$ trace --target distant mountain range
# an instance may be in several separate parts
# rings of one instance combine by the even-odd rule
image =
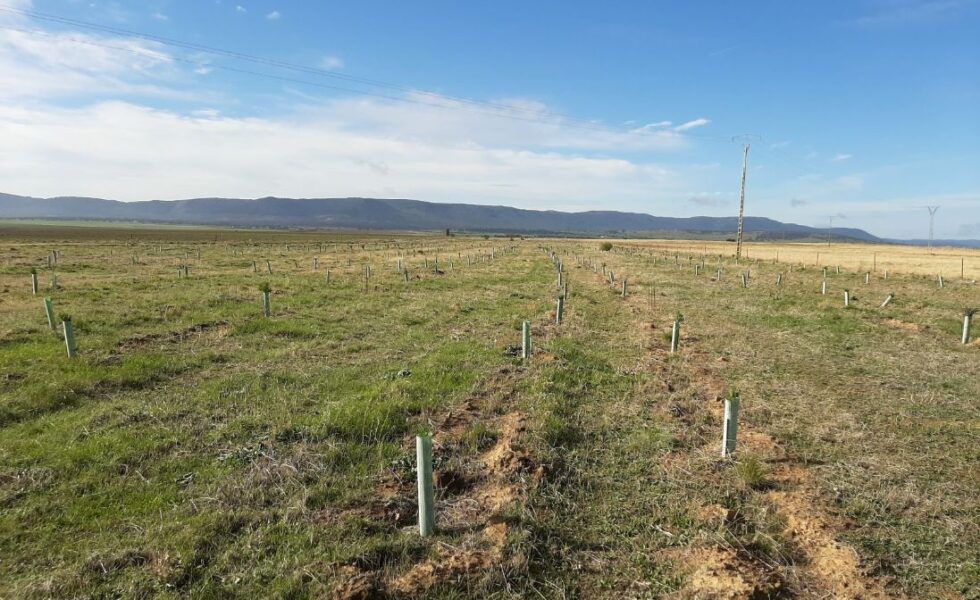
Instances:
[[[74,197],[37,198],[0,193],[0,218],[135,221],[139,222],[273,228],[434,231],[448,229],[465,232],[594,235],[618,236],[629,235],[723,238],[734,237],[737,227],[737,217],[703,217],[676,218],[612,211],[569,212],[526,210],[503,206],[435,203],[404,199],[343,198],[295,199],[271,197],[256,199],[200,198],[187,200],[124,202],[96,198]],[[860,229],[846,228],[816,228],[759,217],[745,217],[746,237],[752,239],[825,239],[829,237],[870,242],[885,241]]]

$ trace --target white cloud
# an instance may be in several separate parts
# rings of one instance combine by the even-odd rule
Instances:
[[[269,20],[279,20],[281,17],[281,13],[277,10],[273,10],[266,15],[266,19]]]
[[[674,128],[676,131],[681,132],[689,130],[694,128],[708,125],[710,122],[710,120],[705,118],[699,118],[684,123]]]
[[[849,160],[854,156],[852,154],[842,153],[838,153],[830,160],[833,162],[843,162]]]
[[[36,195],[82,194],[123,199],[172,198],[208,195],[254,197],[269,194],[288,196],[401,196],[447,201],[498,202],[558,208],[593,205],[596,199],[648,202],[684,194],[682,173],[658,164],[551,150],[530,150],[511,139],[511,144],[484,144],[473,139],[488,136],[477,127],[476,136],[424,136],[408,128],[391,130],[382,124],[412,115],[418,123],[434,118],[426,108],[371,101],[342,101],[275,119],[225,117],[210,111],[182,114],[120,102],[105,102],[80,108],[0,107],[0,155],[15,157],[0,164],[0,176],[6,191]],[[485,118],[472,115],[456,126],[462,129],[480,124]],[[374,117],[374,121],[350,121],[354,114]]]
[[[159,12],[155,12],[151,15],[154,19],[162,21],[169,21],[169,17],[165,14],[162,13],[158,11]]]
[[[331,56],[325,56],[320,62],[321,68],[328,70],[335,70],[342,69],[345,63],[343,59],[337,56]]]
[[[236,5],[235,10],[239,13],[245,13],[248,11],[247,10],[244,6],[240,5]]]
[[[145,76],[152,75],[165,78],[173,73],[171,56],[157,43],[129,38],[114,38],[78,33],[37,33],[8,29],[0,30],[0,81],[17,82],[17,85],[0,85],[0,99],[31,98],[51,98],[58,95],[114,92],[123,93],[168,94],[173,90],[166,90]]]
[[[716,192],[704,192],[695,194],[688,197],[687,202],[702,207],[709,207],[716,208],[730,206],[731,200],[726,193]]]

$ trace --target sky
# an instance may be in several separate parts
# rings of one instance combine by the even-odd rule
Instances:
[[[936,238],[980,239],[980,0],[866,0],[706,2],[453,1],[143,0],[138,1],[0,0],[0,192],[34,196],[91,196],[130,201],[200,197],[384,197],[564,210],[626,210],[665,216],[737,215],[744,143],[749,145],[746,214],[815,226],[858,227],[888,238],[926,238],[929,219],[925,206],[940,206],[935,218]]]

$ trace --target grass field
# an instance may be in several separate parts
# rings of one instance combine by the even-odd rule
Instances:
[[[371,597],[979,598],[980,549],[980,344],[960,344],[964,308],[980,306],[980,252],[851,245],[747,244],[748,258],[734,264],[729,243],[614,241],[608,252],[597,241],[82,226],[0,223],[0,533],[0,598]],[[415,434],[434,432],[437,532],[421,539],[416,525]],[[732,389],[742,400],[735,458],[720,457],[722,401]],[[42,300],[72,320],[79,354],[68,359],[60,328],[49,328]],[[563,322],[555,323],[558,259],[569,283]],[[531,322],[533,355],[520,357],[521,323]],[[670,329],[677,313],[683,314],[679,350],[669,353]],[[270,286],[271,317],[263,316],[262,284]],[[38,269],[40,290],[32,295],[30,269]]]

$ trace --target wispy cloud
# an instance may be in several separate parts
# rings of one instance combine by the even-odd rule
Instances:
[[[704,193],[692,195],[686,199],[688,203],[703,207],[720,207],[728,205],[730,201],[719,192],[713,192],[711,193]]]
[[[716,51],[710,52],[708,56],[713,57],[722,56],[730,53],[734,51],[741,46],[737,44],[735,45],[729,46]]]
[[[342,69],[345,65],[344,60],[340,57],[331,55],[322,58],[320,62],[320,67],[327,70],[335,70]]]
[[[71,32],[59,33],[52,32],[42,33],[0,29],[0,81],[17,81],[18,85],[0,86],[0,99],[50,98],[71,94],[91,95],[97,93],[150,93],[165,92],[160,83],[147,75],[167,76],[173,73],[173,60],[160,44],[132,38],[118,38]]]
[[[807,200],[796,198],[792,198],[790,201],[790,205],[794,207],[799,207],[806,206],[811,203]]]
[[[429,112],[424,108],[370,100],[332,102],[322,107],[265,118],[225,116],[214,111],[176,112],[120,102],[107,102],[72,108],[0,106],[0,155],[16,158],[0,163],[0,178],[9,192],[43,195],[81,194],[125,199],[190,197],[204,195],[255,197],[270,194],[305,197],[312,194],[417,197],[436,201],[505,202],[527,206],[567,208],[575,204],[588,206],[600,197],[612,202],[667,202],[682,195],[686,184],[676,167],[612,157],[588,157],[573,151],[531,150],[521,143],[530,130],[514,129],[496,144],[473,142],[472,132],[485,139],[491,132],[483,116],[462,115],[452,135],[422,136],[376,124],[380,122],[403,122],[407,116],[417,130],[444,127],[444,113]]]
[[[236,5],[235,10],[239,13],[245,13],[248,11],[247,10],[244,6],[240,5]]]
[[[708,125],[710,122],[710,120],[706,118],[699,118],[684,123],[674,128],[674,130],[680,132],[689,130],[694,128]]]
[[[844,153],[838,153],[830,160],[833,162],[843,162],[849,160],[854,156],[852,154]]]
[[[877,0],[874,4],[876,8],[870,13],[851,20],[848,24],[861,27],[879,27],[913,25],[947,20],[958,16],[978,6],[977,0]]]
[[[961,224],[958,228],[958,235],[964,236],[970,238],[980,238],[980,222],[975,223]]]
[[[273,10],[266,15],[266,19],[269,20],[279,20],[281,17],[281,13],[277,10]]]

